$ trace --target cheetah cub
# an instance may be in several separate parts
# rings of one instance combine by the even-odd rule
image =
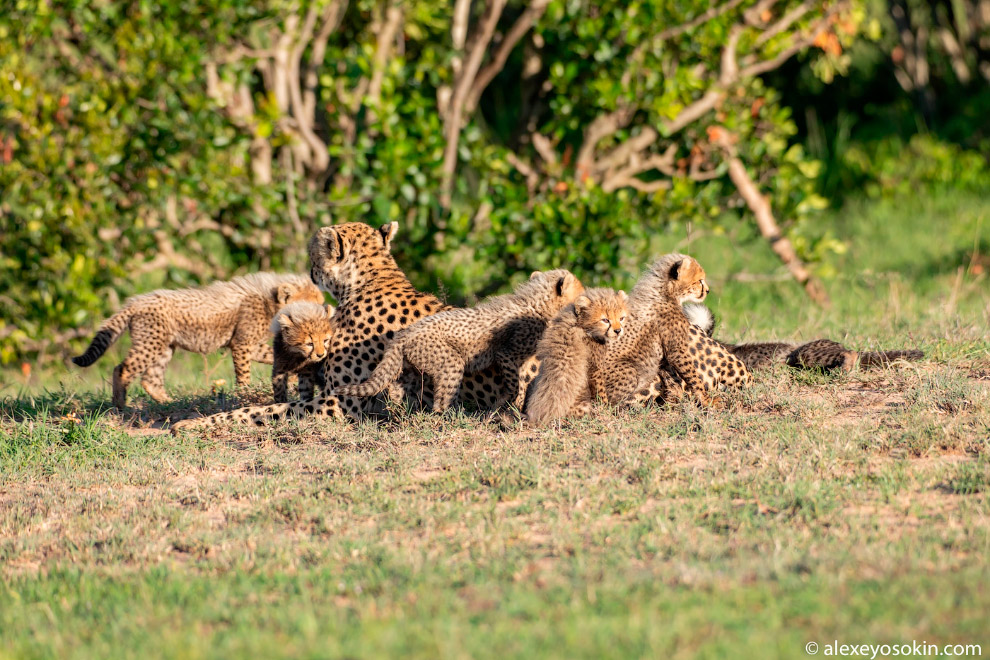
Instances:
[[[609,342],[621,336],[628,312],[626,292],[600,288],[587,290],[552,320],[537,346],[536,355],[540,362],[539,373],[528,389],[525,406],[526,418],[532,424],[540,425],[565,416],[585,414],[599,394],[602,363]]]
[[[495,297],[469,309],[450,309],[425,318],[397,334],[374,371],[366,381],[334,388],[334,396],[371,397],[391,387],[407,365],[432,379],[434,392],[433,411],[446,411],[456,398],[465,373],[479,371],[490,366],[498,367],[505,383],[517,385],[513,404],[521,408],[525,393],[519,377],[519,369],[523,362],[533,355],[549,321],[583,292],[583,284],[566,269],[534,273],[529,280],[517,287],[514,293]]]
[[[298,393],[300,399],[310,399],[314,396],[316,384],[325,390],[325,382],[322,377],[322,364],[328,354],[333,334],[332,318],[333,306],[304,302],[290,304],[280,310],[272,320],[270,330],[274,337],[273,347],[274,351],[272,382],[274,401],[285,403],[288,399],[288,381],[291,376],[298,375]]]
[[[270,320],[278,308],[295,301],[323,302],[323,293],[305,276],[268,273],[257,273],[199,288],[172,290],[159,290],[129,298],[119,312],[103,323],[85,353],[71,359],[76,365],[86,367],[92,365],[129,327],[132,345],[125,359],[113,370],[113,405],[119,409],[125,408],[127,387],[136,378],[141,376],[141,384],[152,399],[161,404],[170,400],[164,388],[164,372],[176,348],[199,353],[208,353],[223,347],[231,348],[237,386],[250,382],[250,363],[254,361],[271,364],[274,356],[268,342]]]
[[[743,363],[692,323],[685,314],[682,304],[703,301],[709,291],[704,270],[695,259],[682,254],[668,254],[655,262],[634,288],[630,298],[630,307],[634,318],[642,318],[633,336],[615,343],[607,352],[603,372],[606,395],[611,403],[644,403],[657,397],[657,391],[663,399],[677,399],[682,387],[705,404],[713,403],[712,394],[721,386],[746,385],[752,378]]]

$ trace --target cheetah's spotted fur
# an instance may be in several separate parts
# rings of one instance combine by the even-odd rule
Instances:
[[[513,293],[495,297],[469,309],[449,309],[422,320],[398,334],[368,380],[362,383],[337,387],[333,392],[339,396],[372,396],[384,390],[398,377],[405,365],[430,378],[434,386],[434,411],[445,411],[457,396],[464,374],[496,366],[507,385],[517,384],[513,403],[521,408],[525,391],[519,384],[519,369],[523,362],[535,353],[537,345],[549,321],[584,290],[582,284],[566,269],[546,272],[536,272]]]
[[[208,353],[223,347],[231,348],[237,385],[250,382],[250,363],[254,361],[271,364],[273,359],[272,350],[268,344],[270,320],[277,309],[293,301],[323,302],[323,293],[304,276],[257,273],[195,289],[159,290],[129,298],[119,312],[104,322],[84,354],[72,359],[75,364],[86,367],[94,363],[125,330],[129,327],[132,345],[126,357],[113,371],[113,403],[119,409],[125,408],[127,388],[134,379],[140,377],[142,386],[155,402],[170,401],[164,387],[164,372],[176,348],[199,353]]]
[[[800,345],[788,342],[761,342],[738,344],[719,343],[741,360],[751,371],[766,368],[778,364],[786,364],[791,367],[829,371],[836,370],[851,371],[857,364],[861,367],[889,366],[895,360],[918,360],[924,357],[923,352],[915,349],[860,352],[854,351],[834,341],[826,339],[817,339]],[[711,337],[714,332],[715,320],[710,310],[703,305],[687,305],[684,310],[690,321]]]
[[[377,229],[362,223],[348,223],[319,229],[308,243],[312,280],[336,299],[337,305],[332,321],[334,334],[330,351],[322,369],[323,378],[329,388],[360,382],[368,377],[380,359],[387,345],[401,329],[449,307],[433,295],[416,290],[395,262],[390,250],[398,225],[394,222]],[[199,426],[230,422],[240,422],[261,426],[286,416],[300,417],[310,415],[356,419],[384,412],[383,398],[336,397],[323,394],[314,399],[263,406],[247,407],[206,417],[181,421],[173,425],[173,432]],[[492,369],[465,376],[461,399],[480,408],[494,408],[506,396],[502,384]],[[429,394],[418,389],[423,385],[405,376],[402,382],[407,394],[427,399]]]

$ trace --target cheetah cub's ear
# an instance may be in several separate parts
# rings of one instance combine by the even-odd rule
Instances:
[[[536,278],[542,274],[542,272],[537,270],[532,272],[528,280],[532,280]]]
[[[335,309],[333,305],[329,304],[325,304],[324,307],[327,317],[332,317],[335,311]]]
[[[691,257],[685,257],[685,258],[673,264],[669,270],[668,275],[670,280],[689,280],[700,271],[703,273],[699,263]]]
[[[275,302],[282,306],[286,305],[291,299],[295,289],[290,284],[280,284],[275,292]]]
[[[573,304],[576,316],[579,316],[585,312],[590,305],[591,301],[587,295],[582,294],[574,300]]]
[[[620,290],[617,292],[617,296],[621,302],[625,303],[628,299],[628,297],[624,290]]]
[[[294,325],[290,317],[286,314],[277,314],[270,325],[270,333],[277,336],[283,328],[290,328]]]
[[[398,230],[398,222],[392,222],[382,226],[379,229],[382,239],[386,251],[390,251],[390,244]]]
[[[565,298],[565,300],[572,300],[584,292],[584,287],[578,278],[568,271],[558,279],[555,288],[555,292],[557,296]]]

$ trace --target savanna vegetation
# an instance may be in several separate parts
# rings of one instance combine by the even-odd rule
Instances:
[[[985,0],[770,0],[350,2],[343,0],[78,3],[0,0],[0,615],[0,657],[560,657],[806,657],[807,642],[979,644],[987,654],[990,569],[990,195],[990,7]],[[859,349],[920,347],[925,361],[839,376],[770,369],[750,389],[728,396],[726,409],[608,410],[543,430],[457,414],[361,424],[293,420],[258,431],[222,426],[206,434],[168,435],[168,419],[271,399],[266,368],[258,365],[254,387],[234,391],[229,356],[177,355],[166,379],[175,402],[157,405],[135,388],[128,413],[109,411],[109,372],[128,347],[125,337],[88,371],[60,364],[127,295],[268,268],[305,271],[304,241],[316,225],[353,220],[401,223],[393,250],[418,286],[468,304],[543,266],[571,267],[588,284],[628,287],[648,259],[673,249],[695,255],[708,271],[719,338],[734,341],[828,337]]]

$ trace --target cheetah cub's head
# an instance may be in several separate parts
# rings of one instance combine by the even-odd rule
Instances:
[[[527,282],[520,284],[514,291],[515,298],[537,310],[540,315],[550,319],[554,317],[565,307],[570,304],[585,291],[584,286],[576,276],[564,269],[558,269],[547,271],[534,271]]]
[[[675,258],[667,271],[667,294],[669,298],[680,303],[702,303],[709,292],[709,287],[706,281],[706,274],[700,264],[693,258],[681,255],[671,255]]]
[[[324,295],[316,285],[311,282],[304,279],[305,276],[299,276],[298,281],[284,282],[278,285],[272,292],[272,297],[275,305],[275,309],[279,309],[291,303],[301,302],[316,303],[323,303],[324,299]]]
[[[372,278],[384,268],[397,268],[390,253],[391,241],[398,229],[398,223],[393,222],[376,229],[363,223],[356,222],[320,228],[310,240],[308,250],[311,267],[310,274],[313,282],[323,290],[329,292],[342,304],[354,288],[363,282]]]
[[[332,306],[309,303],[293,303],[281,309],[272,321],[270,329],[273,335],[280,335],[287,350],[309,363],[319,362],[326,358],[330,348],[332,338],[334,333],[331,318],[334,310]]]
[[[624,291],[616,292],[610,289],[588,289],[574,301],[573,305],[578,327],[582,328],[592,340],[600,344],[604,344],[621,336],[628,313],[627,306],[627,296]]]

